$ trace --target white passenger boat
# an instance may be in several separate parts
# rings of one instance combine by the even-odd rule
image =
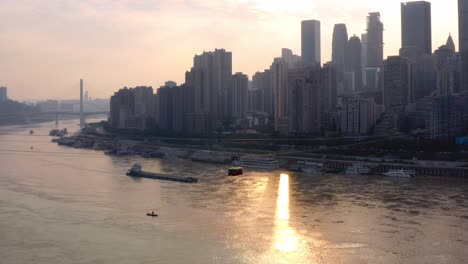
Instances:
[[[279,161],[275,158],[271,156],[243,156],[245,157],[241,157],[239,162],[239,166],[244,167],[250,168],[267,169],[275,169],[279,168]]]
[[[302,161],[298,161],[297,166],[297,170],[303,172],[307,174],[322,174],[323,172],[323,164],[319,163],[309,162]]]
[[[356,175],[369,174],[371,173],[371,169],[368,167],[360,163],[356,163],[349,167],[348,167],[345,173],[349,175]]]
[[[391,170],[386,173],[382,174],[385,176],[392,177],[403,177],[407,178],[416,176],[415,175],[415,172],[411,170],[405,170],[401,169],[399,170]]]

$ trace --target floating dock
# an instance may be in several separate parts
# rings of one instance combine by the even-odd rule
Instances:
[[[142,172],[128,172],[127,175],[132,177],[139,178],[155,179],[158,180],[169,181],[185,183],[198,183],[198,179],[197,178],[189,177],[182,177],[178,176],[166,175],[148,172],[140,171]]]

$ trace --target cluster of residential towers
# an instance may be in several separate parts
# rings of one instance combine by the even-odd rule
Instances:
[[[423,131],[425,136],[435,139],[447,140],[468,134],[468,0],[458,0],[459,34],[459,53],[450,35],[446,44],[432,51],[431,3],[424,1],[401,3],[401,14],[402,42],[399,54],[384,59],[384,25],[378,12],[368,13],[366,33],[349,37],[346,24],[336,24],[333,31],[332,52],[332,61],[321,64],[321,26],[318,20],[307,20],[301,22],[301,56],[295,55],[288,49],[283,49],[281,57],[275,58],[269,68],[254,75],[251,80],[244,73],[232,73],[232,53],[221,49],[195,56],[193,66],[185,75],[185,84],[178,86],[173,82],[168,82],[154,93],[152,87],[123,88],[111,98],[111,127],[123,129],[157,129],[169,133],[192,134],[208,134],[218,131],[275,131],[280,134],[294,136],[321,136],[328,135],[359,136],[375,134],[380,135],[409,131]]]

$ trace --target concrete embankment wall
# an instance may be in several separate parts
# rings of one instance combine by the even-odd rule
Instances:
[[[373,174],[380,174],[397,169],[413,170],[416,172],[416,176],[420,177],[429,176],[460,178],[468,178],[468,168],[456,167],[447,167],[425,166],[405,164],[376,163],[372,162],[358,162],[361,164],[370,168],[372,173]],[[349,167],[353,165],[356,161],[333,160],[308,158],[285,156],[280,156],[279,159],[281,168],[287,168],[293,165],[296,165],[298,161],[312,162],[317,163],[322,163],[325,169],[335,171],[345,171]]]

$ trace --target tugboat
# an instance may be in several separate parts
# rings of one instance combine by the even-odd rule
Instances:
[[[241,167],[233,167],[235,166],[228,168],[228,176],[238,176],[243,175],[243,168]]]
[[[232,158],[232,168],[231,166],[228,170],[228,176],[238,176],[243,175],[243,168],[239,166],[238,167],[239,157],[235,155]]]
[[[127,175],[130,176],[139,176],[141,174],[142,170],[142,166],[139,164],[135,164],[128,170]]]

